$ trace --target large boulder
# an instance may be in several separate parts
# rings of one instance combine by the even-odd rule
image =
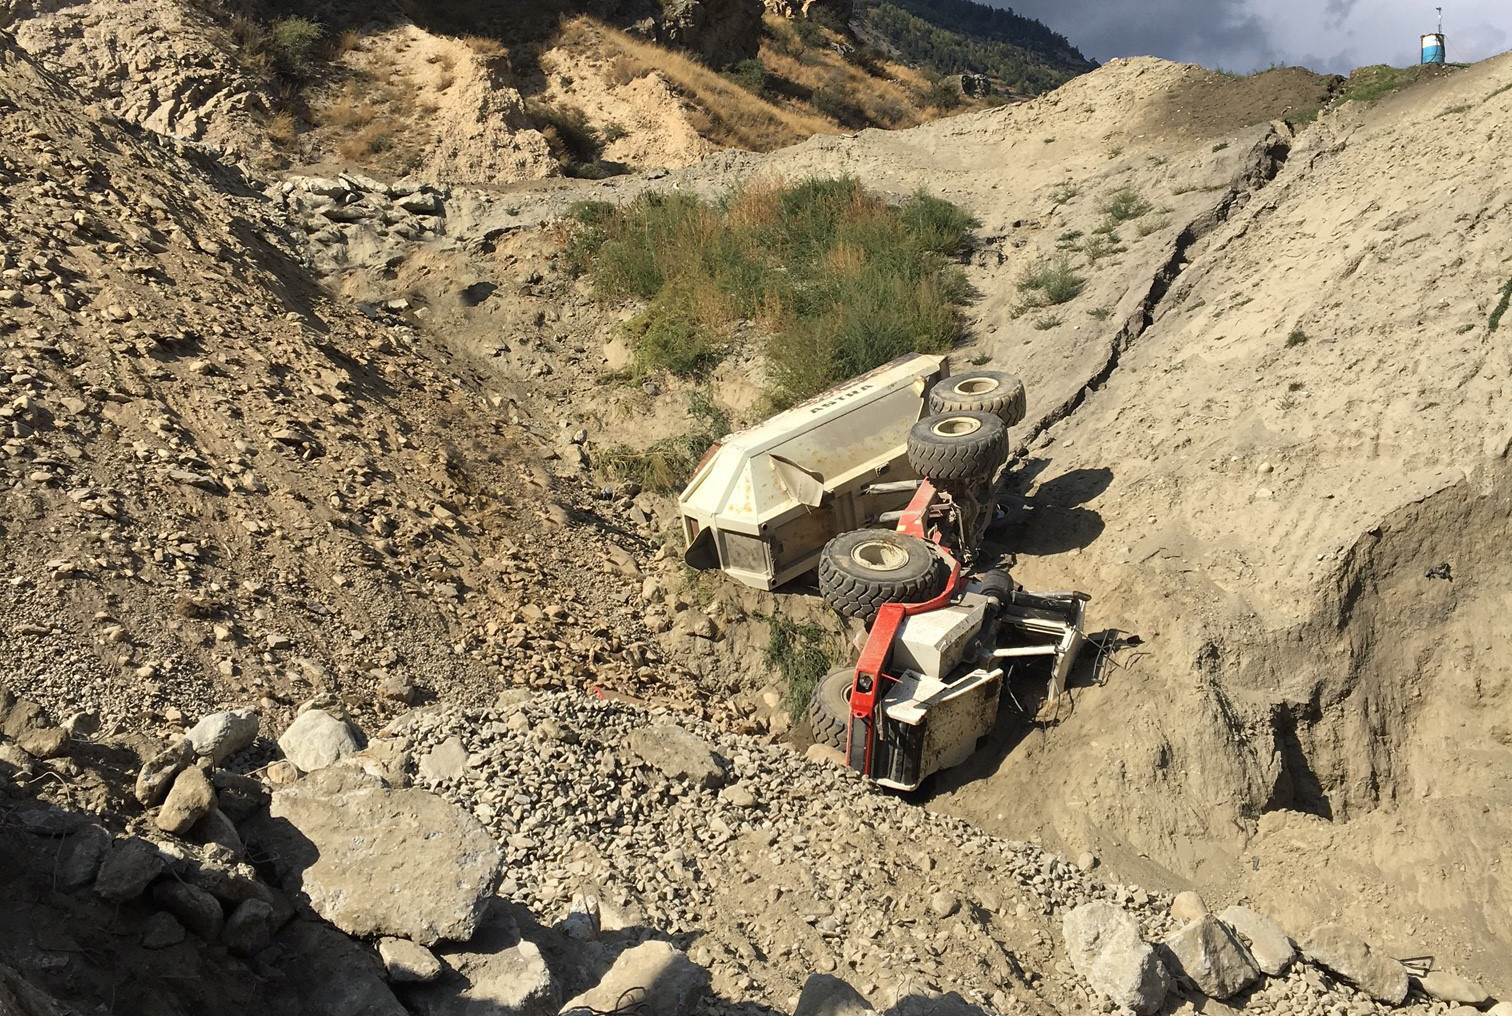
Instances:
[[[562,1010],[564,1014],[580,1009],[605,1012],[624,1004],[639,1003],[642,1007],[636,1011],[644,1016],[680,1016],[700,1010],[701,1000],[710,983],[709,971],[691,961],[685,954],[666,942],[649,941],[621,953],[597,985],[566,1003]]]
[[[728,780],[728,773],[721,760],[707,743],[697,736],[670,723],[660,723],[633,731],[629,741],[630,748],[636,755],[671,779],[689,782],[711,789],[720,787]]]
[[[302,772],[314,772],[360,750],[362,746],[359,733],[344,719],[322,709],[312,708],[300,714],[277,741],[286,759]]]
[[[561,987],[538,945],[523,936],[507,905],[500,901],[491,906],[484,921],[470,942],[440,950],[449,969],[431,983],[415,986],[405,995],[417,1016],[472,1016],[483,1013],[498,1013],[513,1016],[556,1016],[561,1006]]]
[[[853,987],[845,981],[832,975],[817,973],[810,975],[804,984],[794,1011],[794,1016],[875,1016],[875,1012],[869,1002]]]
[[[1170,973],[1152,946],[1143,940],[1134,916],[1106,901],[1094,901],[1072,909],[1063,918],[1063,935],[1073,967],[1098,992],[1144,1016],[1159,1009],[1171,985]]]
[[[1227,925],[1214,916],[1205,913],[1165,939],[1160,951],[1172,972],[1189,979],[1198,989],[1211,998],[1224,999],[1239,993],[1255,983],[1261,976],[1260,970],[1246,948]]]
[[[196,756],[194,746],[186,739],[177,739],[152,756],[143,764],[134,785],[134,797],[145,807],[153,807],[161,802],[177,776],[193,762]]]
[[[1429,996],[1438,1000],[1478,1008],[1490,1001],[1490,996],[1479,984],[1466,978],[1444,970],[1434,970],[1418,978],[1422,990]]]
[[[248,823],[243,832],[274,859],[274,867],[285,889],[308,902],[315,912],[351,935],[403,937],[428,945],[444,939],[464,942],[473,935],[497,884],[502,853],[488,830],[475,817],[427,790],[389,788],[354,767],[344,766],[318,771],[273,794],[267,816]]]
[[[133,899],[142,894],[150,883],[163,871],[165,862],[158,850],[152,843],[137,837],[130,837],[116,842],[104,859],[96,878],[95,891],[108,902],[120,903]]]
[[[1379,1001],[1392,1005],[1400,1005],[1406,998],[1409,986],[1407,969],[1395,959],[1374,948],[1347,929],[1337,924],[1326,924],[1317,928],[1302,945],[1302,951],[1310,959]]]
[[[383,966],[373,951],[321,922],[294,920],[280,930],[276,940],[286,964],[288,975],[271,992],[265,1012],[317,1014],[321,1016],[411,1016],[385,982]]]
[[[1235,905],[1224,910],[1218,917],[1234,930],[1249,948],[1251,955],[1262,972],[1270,976],[1279,976],[1287,970],[1295,958],[1296,952],[1293,942],[1280,925],[1268,917],[1246,907]]]
[[[204,716],[185,736],[198,756],[209,758],[213,764],[219,764],[231,755],[248,747],[255,741],[259,728],[259,716],[255,710],[246,709],[220,712]]]
[[[762,0],[664,0],[656,31],[658,41],[690,52],[711,67],[722,68],[756,56],[759,46],[764,6]]]
[[[184,835],[215,808],[216,800],[214,790],[208,775],[202,768],[191,766],[178,774],[156,818],[156,825],[165,831],[177,835]]]

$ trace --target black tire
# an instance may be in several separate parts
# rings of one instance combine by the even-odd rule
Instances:
[[[969,411],[987,413],[997,416],[1009,428],[1023,421],[1026,414],[1026,392],[1023,384],[1017,377],[1003,372],[983,370],[951,376],[937,383],[930,392],[929,401],[930,411],[935,414]]]
[[[907,445],[907,455],[911,466],[920,476],[942,484],[973,483],[990,477],[1005,461],[1009,451],[1007,426],[996,416],[981,412],[961,411],[924,417],[910,429]]]
[[[849,696],[854,681],[854,667],[846,666],[831,671],[815,685],[808,709],[811,731],[814,742],[845,752],[847,736],[850,715]]]
[[[879,529],[853,531],[834,537],[822,548],[818,570],[819,588],[826,603],[842,616],[858,620],[870,626],[882,605],[889,602],[916,603],[928,600],[942,593],[950,575],[944,558],[924,539]]]

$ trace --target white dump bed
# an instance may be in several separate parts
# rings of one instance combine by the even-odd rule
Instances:
[[[945,356],[912,355],[894,361],[748,429],[729,435],[707,455],[679,499],[689,564],[701,568],[719,568],[748,585],[770,590],[815,567],[822,544],[837,533],[865,526],[883,512],[902,507],[909,498],[908,492],[864,495],[860,490],[868,484],[916,478],[906,459],[907,431],[922,415],[927,389],[946,372]]]

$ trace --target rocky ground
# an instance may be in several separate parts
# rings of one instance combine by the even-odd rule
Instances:
[[[1442,972],[1409,980],[1407,969],[1334,924],[1312,930],[1301,947],[1267,917],[1240,906],[1213,917],[1195,892],[1172,897],[1105,880],[1093,854],[1068,861],[1032,843],[1007,841],[879,792],[845,770],[675,714],[569,693],[508,691],[488,710],[430,706],[404,713],[368,738],[333,697],[307,702],[275,742],[261,739],[255,710],[210,714],[166,742],[97,734],[89,718],[58,727],[29,701],[5,697],[0,758],[7,808],[0,832],[13,934],[0,949],[0,994],[22,1016],[95,1010],[95,1003],[155,1014],[203,1011],[318,1013],[570,1013],[636,1003],[653,1013],[939,1014],[1206,1011],[1238,994],[1246,1012],[1364,1016],[1404,1004],[1425,1016],[1448,1013],[1451,1002],[1489,1005],[1484,988]]]
[[[625,978],[668,986],[679,1012],[1223,1011],[1358,1015],[1399,1003],[1434,1014],[1506,991],[1504,656],[1486,641],[1505,593],[1504,356],[1486,322],[1501,283],[1502,146],[1454,141],[1506,132],[1506,57],[1363,111],[1345,107],[1302,131],[1284,118],[1327,93],[1327,82],[1290,74],[1249,87],[1158,61],[1118,62],[1037,102],[898,132],[818,139],[768,157],[723,152],[676,172],[518,190],[347,174],[263,179],[222,154],[91,107],[7,41],[0,45],[0,573],[11,593],[0,606],[5,685],[41,708],[7,700],[0,762],[9,913],[0,988],[19,1011],[205,1011],[458,1013],[476,984],[508,1011],[556,1012],[581,993],[610,1010]],[[814,613],[803,596],[766,597],[687,579],[668,544],[668,501],[594,479],[593,455],[611,440],[651,440],[685,424],[678,384],[615,382],[628,307],[602,306],[555,262],[569,203],[679,186],[714,193],[740,177],[840,172],[899,195],[927,183],[981,217],[970,349],[1030,383],[1019,485],[1029,497],[1018,572],[1025,582],[1094,589],[1098,623],[1141,633],[1146,648],[1076,693],[1076,710],[1050,729],[1008,724],[977,761],[920,804],[880,794],[781,743],[788,708],[758,656],[773,612]],[[456,834],[445,856],[472,858],[467,892],[439,902],[390,872],[397,896],[351,911],[349,887],[304,852],[345,836],[338,801],[420,857],[413,823],[435,819]],[[1151,201],[1055,326],[1013,314],[1022,270],[1097,226],[1109,197],[1130,187]],[[1413,216],[1418,132],[1444,117],[1467,129],[1439,136],[1446,241]],[[714,374],[715,396],[739,417],[756,411],[749,348]],[[227,708],[243,745],[221,757],[199,721]],[[1229,905],[1276,917],[1305,954],[1281,971],[1279,932]],[[1247,125],[1224,134],[1212,118],[1226,100]]]

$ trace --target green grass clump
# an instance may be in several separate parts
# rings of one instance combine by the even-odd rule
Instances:
[[[1372,102],[1395,91],[1420,81],[1431,72],[1422,69],[1425,65],[1398,68],[1383,64],[1360,68],[1351,73],[1340,94],[1340,101]]]
[[[594,454],[594,466],[604,477],[614,480],[636,482],[645,490],[661,493],[676,493],[684,488],[708,448],[730,430],[728,415],[713,405],[705,392],[695,389],[689,396],[689,414],[699,425],[685,433],[661,440],[644,449],[634,449],[624,445],[612,445]]]
[[[290,17],[273,22],[270,30],[269,49],[275,63],[281,71],[293,77],[303,77],[308,75],[317,58],[323,34],[322,26],[310,20],[300,17]]]
[[[683,375],[704,372],[722,356],[730,326],[741,319],[755,321],[766,335],[770,400],[779,407],[790,405],[908,352],[942,352],[961,335],[960,307],[970,295],[963,274],[949,259],[967,249],[976,220],[953,204],[919,191],[896,207],[864,189],[854,178],[815,178],[785,186],[750,184],[711,201],[684,193],[644,195],[617,209],[593,203],[573,207],[568,219],[576,225],[564,253],[568,269],[588,276],[601,298],[645,300],[646,309],[626,326],[634,347],[634,374],[663,370]]]
[[[1019,279],[1017,283],[1019,289],[1026,294],[1030,306],[1051,306],[1068,302],[1081,293],[1086,281],[1074,272],[1066,256],[1053,261],[1043,262],[1027,270]]]
[[[1126,251],[1116,233],[1111,231],[1105,232],[1099,231],[1082,243],[1082,251],[1090,265],[1095,265],[1099,260]]]
[[[827,637],[823,628],[811,622],[798,622],[777,615],[771,622],[766,657],[767,664],[781,674],[787,687],[790,715],[795,722],[808,707],[816,685],[834,665],[834,659],[826,647]]]
[[[1297,327],[1292,330],[1288,336],[1285,344],[1287,348],[1293,348],[1307,343],[1309,337],[1303,329]]]
[[[1116,192],[1100,208],[1112,223],[1119,223],[1139,218],[1153,211],[1153,205],[1131,188],[1123,188]]]
[[[1493,332],[1497,330],[1504,314],[1512,303],[1512,278],[1507,283],[1502,289],[1499,301],[1489,317],[1488,324],[1489,331]]]

